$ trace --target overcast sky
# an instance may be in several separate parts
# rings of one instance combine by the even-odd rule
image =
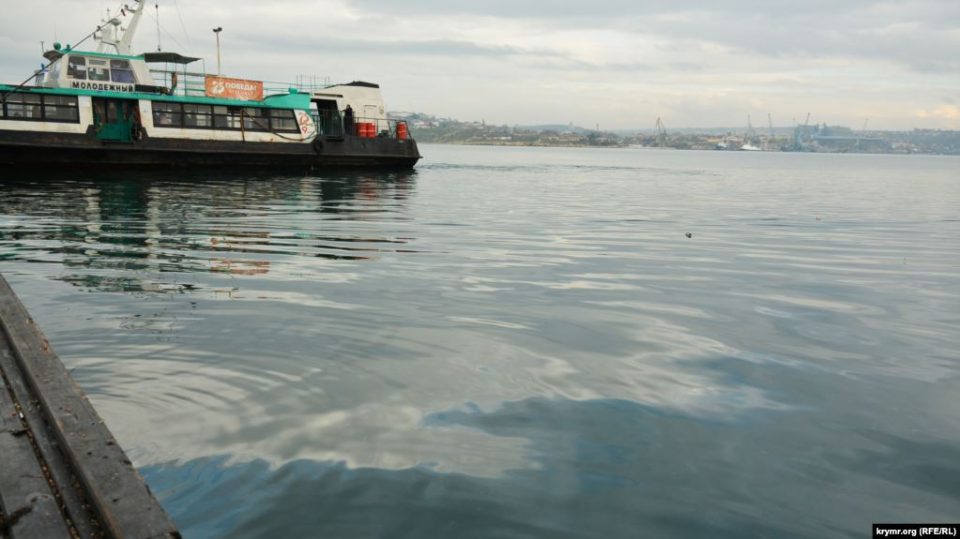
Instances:
[[[404,110],[502,124],[568,123],[605,128],[652,128],[659,115],[668,127],[742,126],[751,114],[754,125],[766,125],[768,112],[776,125],[789,125],[811,113],[811,121],[860,127],[868,117],[870,129],[960,128],[960,0],[906,0],[883,2],[860,0],[673,0],[467,0],[152,0],[135,42],[138,50],[156,50],[157,38],[153,4],[159,2],[163,49],[206,57],[208,71],[216,70],[213,27],[221,25],[225,75],[292,82],[298,74],[328,76],[334,81],[365,80],[381,83],[389,110]],[[19,82],[40,64],[40,40],[74,42],[92,30],[105,9],[120,4],[101,0],[4,0],[0,29],[0,81]]]

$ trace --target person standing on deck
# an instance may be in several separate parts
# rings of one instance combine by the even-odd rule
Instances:
[[[344,127],[346,134],[353,135],[354,133],[354,113],[352,107],[348,104],[344,112]]]

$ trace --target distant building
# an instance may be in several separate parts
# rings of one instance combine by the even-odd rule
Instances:
[[[794,151],[856,152],[881,152],[890,150],[890,144],[883,139],[870,136],[864,133],[856,133],[851,129],[846,127],[828,126],[824,124],[817,125],[798,125],[794,131]]]

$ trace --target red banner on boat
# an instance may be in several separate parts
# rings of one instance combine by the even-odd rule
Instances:
[[[208,75],[205,79],[205,92],[208,97],[213,97],[227,99],[262,101],[264,92],[263,82],[257,81],[230,78]]]

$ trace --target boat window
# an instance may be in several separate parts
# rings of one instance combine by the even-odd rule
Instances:
[[[240,111],[241,109],[235,107],[215,106],[214,109],[214,127],[218,129],[241,129]]]
[[[56,105],[78,107],[78,99],[76,96],[58,95],[43,95],[43,101],[45,105]]]
[[[219,105],[214,106],[186,104],[183,106],[184,116],[184,126],[195,128],[212,128],[220,130],[236,130],[270,132],[286,132],[299,133],[299,127],[293,110],[285,109],[269,109],[254,107],[247,107],[243,108]]]
[[[112,82],[134,84],[136,81],[133,70],[131,68],[130,63],[126,60],[110,60],[110,74]]]
[[[76,122],[79,120],[78,109],[75,107],[51,106],[47,105],[44,110],[45,119],[52,121],[57,121]]]
[[[212,114],[212,110],[211,106],[207,105],[191,104],[185,104],[183,105],[185,113]]]
[[[44,119],[48,121],[73,122],[79,122],[78,98],[74,96],[45,95],[43,98],[43,109]]]
[[[37,120],[42,120],[42,111],[40,105],[33,105],[7,102],[6,106],[5,117],[10,119]]]
[[[273,131],[282,132],[294,132],[299,133],[299,127],[294,112],[288,109],[270,109],[270,126]]]
[[[42,95],[38,94],[24,94],[11,94],[7,96],[5,108],[5,117],[10,119],[33,120],[42,120]]]
[[[110,81],[110,75],[108,65],[106,60],[91,59],[87,59],[87,76],[89,80],[96,81]]]
[[[265,110],[258,108],[245,108],[243,111],[243,124],[245,130],[260,131],[265,131],[269,130],[269,122],[265,115]]]
[[[12,120],[66,122],[79,123],[78,105],[77,96],[66,96],[25,93],[14,93],[6,96],[5,102],[0,109],[0,118]]]
[[[87,78],[86,58],[81,56],[74,56],[70,55],[68,63],[68,77],[81,80],[86,80]]]
[[[184,127],[193,128],[210,128],[213,126],[212,113],[212,107],[207,105],[183,104],[184,114]]]
[[[10,102],[21,103],[34,103],[38,104],[42,103],[43,94],[23,93],[11,93],[6,96],[6,100],[9,104]]]
[[[155,101],[152,104],[154,125],[158,127],[181,127],[183,124],[183,110],[181,104]]]

